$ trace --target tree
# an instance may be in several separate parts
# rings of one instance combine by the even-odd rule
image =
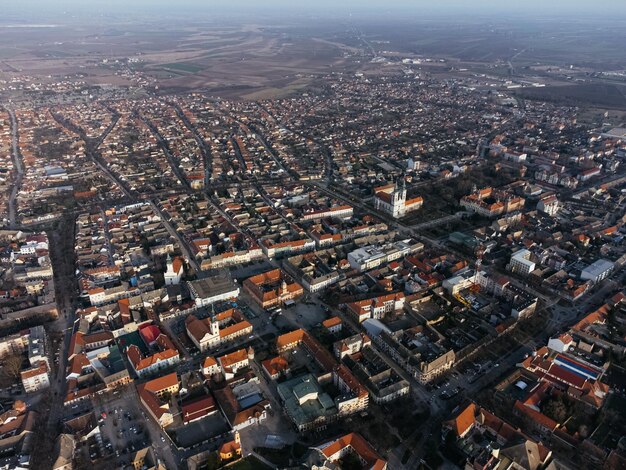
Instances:
[[[208,457],[206,468],[208,470],[215,470],[219,468],[221,463],[220,460],[219,456],[217,452],[212,452]]]
[[[343,470],[360,470],[363,466],[360,460],[355,454],[351,452],[341,459],[340,464],[340,468]]]
[[[21,355],[17,354],[13,354],[6,357],[2,360],[2,366],[3,364],[2,373],[3,377],[8,380],[13,381],[17,380],[20,376],[22,368],[23,359]]]
[[[564,401],[562,397],[558,397],[548,401],[543,407],[542,411],[545,415],[559,423],[563,423],[569,415],[569,410],[568,404]]]

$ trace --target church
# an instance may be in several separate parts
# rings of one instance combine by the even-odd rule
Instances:
[[[390,214],[395,218],[400,218],[413,211],[422,207],[423,203],[423,197],[418,197],[412,198],[407,200],[407,192],[404,178],[402,178],[401,183],[397,182],[383,186],[374,189],[374,200],[376,209]]]
[[[177,285],[180,283],[183,273],[183,263],[181,257],[176,257],[173,261],[171,257],[168,253],[166,264],[166,270],[164,274],[165,285],[168,286],[173,285]]]

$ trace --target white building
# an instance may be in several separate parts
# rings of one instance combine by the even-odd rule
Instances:
[[[37,366],[39,363],[44,362],[49,365],[46,348],[46,334],[43,326],[39,325],[29,329],[28,346],[28,356],[30,365],[33,367]]]
[[[568,351],[569,347],[575,344],[573,338],[569,334],[565,333],[559,336],[554,338],[550,338],[547,345],[549,349],[562,353]]]
[[[211,377],[216,374],[220,373],[220,366],[217,362],[213,356],[207,356],[203,362],[202,367],[202,372],[205,377]]]
[[[460,292],[471,287],[475,282],[478,283],[477,277],[474,270],[469,270],[462,273],[451,278],[447,279],[443,281],[442,286],[450,295],[456,295]]]
[[[401,186],[397,183],[375,188],[374,193],[375,209],[391,214],[395,218],[401,218],[410,212],[421,208],[423,204],[423,198],[418,197],[407,200],[407,192],[404,179],[402,179]]]
[[[173,285],[177,285],[180,283],[183,273],[183,263],[181,259],[177,257],[173,260],[168,253],[166,264],[167,268],[164,274],[164,280],[166,286]]]
[[[531,252],[526,249],[519,249],[516,253],[512,255],[509,265],[509,269],[511,272],[526,275],[530,274],[531,272],[535,270],[536,264],[530,260],[531,256]]]
[[[547,195],[549,196],[542,197],[539,201],[537,205],[537,210],[546,214],[552,217],[555,216],[559,209],[559,202],[555,195]]]
[[[527,154],[521,152],[511,151],[505,153],[504,156],[505,159],[511,161],[518,163],[526,162],[527,158]]]
[[[417,171],[423,168],[424,166],[423,162],[417,157],[410,157],[407,161],[407,170],[410,171]]]
[[[610,275],[614,268],[614,263],[610,261],[604,259],[600,259],[583,269],[580,276],[582,280],[590,280],[596,283],[601,281]]]
[[[324,218],[329,217],[333,217],[337,218],[348,219],[353,216],[353,208],[348,205],[343,205],[339,206],[335,206],[330,208],[308,212],[303,213],[303,220],[312,220]]]
[[[36,366],[21,372],[21,378],[25,393],[34,393],[49,388],[50,384],[47,363],[41,360]]]
[[[217,302],[236,298],[240,294],[240,289],[238,285],[228,278],[224,276],[215,276],[212,277],[190,281],[188,283],[191,295],[198,307],[206,306]]]
[[[368,246],[357,249],[351,252],[347,255],[347,259],[351,267],[360,271],[366,271],[377,267],[403,257],[411,253],[423,249],[423,244],[417,243],[410,245],[405,241],[400,241],[395,243],[385,245],[380,247]]]

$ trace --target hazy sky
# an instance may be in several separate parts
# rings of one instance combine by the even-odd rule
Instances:
[[[75,12],[81,15],[90,12],[122,13],[126,11],[151,13],[168,12],[200,12],[209,14],[263,12],[275,14],[313,13],[344,14],[351,13],[357,15],[382,11],[386,13],[403,12],[410,12],[414,14],[474,14],[537,15],[554,14],[564,16],[581,15],[582,20],[586,15],[605,16],[609,20],[626,18],[626,0],[64,0],[63,0],[0,0],[4,12],[12,15],[19,14],[41,17],[52,16],[64,12]]]

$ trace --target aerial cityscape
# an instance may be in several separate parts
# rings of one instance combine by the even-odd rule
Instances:
[[[494,1],[359,0],[304,2],[120,0],[25,0],[3,6],[0,29],[0,469],[407,470],[421,469],[526,470],[626,469],[626,4],[616,0]]]

